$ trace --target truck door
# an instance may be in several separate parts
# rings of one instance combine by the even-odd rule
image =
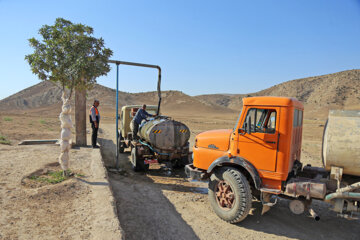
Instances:
[[[280,111],[280,107],[258,107],[252,107],[247,109],[246,117],[243,122],[242,126],[240,126],[238,141],[238,155],[244,158],[253,164],[258,170],[275,171],[276,169],[278,139],[278,131]],[[251,121],[251,133],[246,133],[244,130],[249,117]]]

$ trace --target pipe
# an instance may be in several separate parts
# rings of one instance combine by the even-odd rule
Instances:
[[[170,156],[170,153],[163,153],[159,152],[154,149],[148,144],[144,142],[143,143],[140,139],[139,142],[140,143],[143,145],[147,146],[148,147],[154,152],[160,155],[163,155]]]
[[[352,199],[353,198],[360,200],[360,193],[346,192],[338,192],[329,194],[325,197],[325,201],[329,201],[336,198]]]
[[[116,83],[116,169],[119,169],[119,147],[118,145],[119,141],[118,124],[118,87],[119,69],[119,64],[116,64],[117,68]]]
[[[109,60],[108,63],[113,63],[117,65],[117,69],[116,86],[116,166],[117,170],[119,168],[118,151],[118,136],[119,138],[118,129],[118,84],[119,66],[120,64],[134,66],[143,67],[154,68],[158,69],[158,83],[157,88],[159,100],[158,103],[158,107],[157,114],[158,116],[160,111],[161,97],[161,91],[160,87],[161,83],[161,69],[159,66],[155,65],[139,63],[122,61],[113,60]]]
[[[160,67],[156,65],[147,64],[139,63],[132,62],[120,61],[114,60],[110,60],[107,62],[116,64],[121,65],[119,64],[126,65],[134,66],[143,67],[154,68],[159,69]]]
[[[161,82],[161,69],[162,68],[158,67],[158,72],[159,70],[158,77],[158,83],[157,88],[159,101],[158,99],[158,105],[157,114],[156,113],[157,117],[160,113],[160,106],[162,98],[161,97],[161,88],[160,90]]]
[[[131,62],[120,61],[112,60],[107,61],[110,63],[115,63],[117,66],[121,64],[123,65],[127,65],[141,67],[155,68],[158,69],[158,80],[157,89],[159,101],[158,102],[158,107],[157,114],[158,116],[160,112],[161,96],[161,88],[160,90],[161,82],[161,70],[160,66],[148,64],[139,63]]]
[[[346,187],[342,188],[341,188],[336,192],[350,192],[352,191],[360,188],[360,182],[356,182],[358,183],[355,183]]]
[[[312,208],[311,209],[310,207],[309,212],[312,218],[314,218],[315,221],[319,221],[320,219],[320,218]]]
[[[336,198],[351,198],[360,199],[360,193],[357,193],[349,192],[360,188],[360,182],[356,182],[358,183],[355,183],[346,187],[345,187],[338,189],[336,193],[333,193],[329,194],[325,197],[325,201],[329,201]]]

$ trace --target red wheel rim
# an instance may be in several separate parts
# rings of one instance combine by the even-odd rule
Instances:
[[[218,204],[222,209],[227,210],[231,210],[233,207],[235,202],[235,198],[234,193],[230,185],[225,181],[221,181],[217,184],[216,189],[216,199]]]

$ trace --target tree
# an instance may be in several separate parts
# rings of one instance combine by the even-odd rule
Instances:
[[[59,117],[61,122],[61,154],[58,158],[65,175],[69,165],[69,152],[71,145],[71,134],[72,122],[70,114],[71,110],[70,100],[74,90],[79,91],[80,95],[85,98],[85,91],[93,86],[96,82],[96,78],[100,76],[105,75],[110,71],[110,67],[108,63],[109,57],[113,54],[109,48],[105,48],[103,39],[93,37],[93,28],[82,24],[74,24],[70,21],[61,18],[57,18],[53,26],[45,25],[40,28],[39,33],[42,38],[40,41],[34,38],[29,39],[30,46],[35,49],[33,53],[25,56],[31,68],[32,72],[38,76],[42,81],[50,81],[61,86],[62,90],[62,111]],[[86,121],[81,123],[85,125]],[[84,113],[87,109],[83,109]]]

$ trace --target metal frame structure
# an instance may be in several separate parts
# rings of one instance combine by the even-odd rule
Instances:
[[[119,136],[118,129],[118,120],[119,116],[118,111],[118,91],[119,69],[119,65],[125,65],[141,67],[153,68],[158,69],[158,82],[157,86],[158,98],[159,98],[158,102],[158,106],[157,115],[159,114],[161,101],[161,88],[160,90],[161,82],[161,70],[160,66],[147,64],[131,62],[112,60],[110,60],[107,62],[116,64],[117,68],[116,79],[116,165],[116,169],[119,169],[119,155],[118,146],[119,142],[118,140]]]

